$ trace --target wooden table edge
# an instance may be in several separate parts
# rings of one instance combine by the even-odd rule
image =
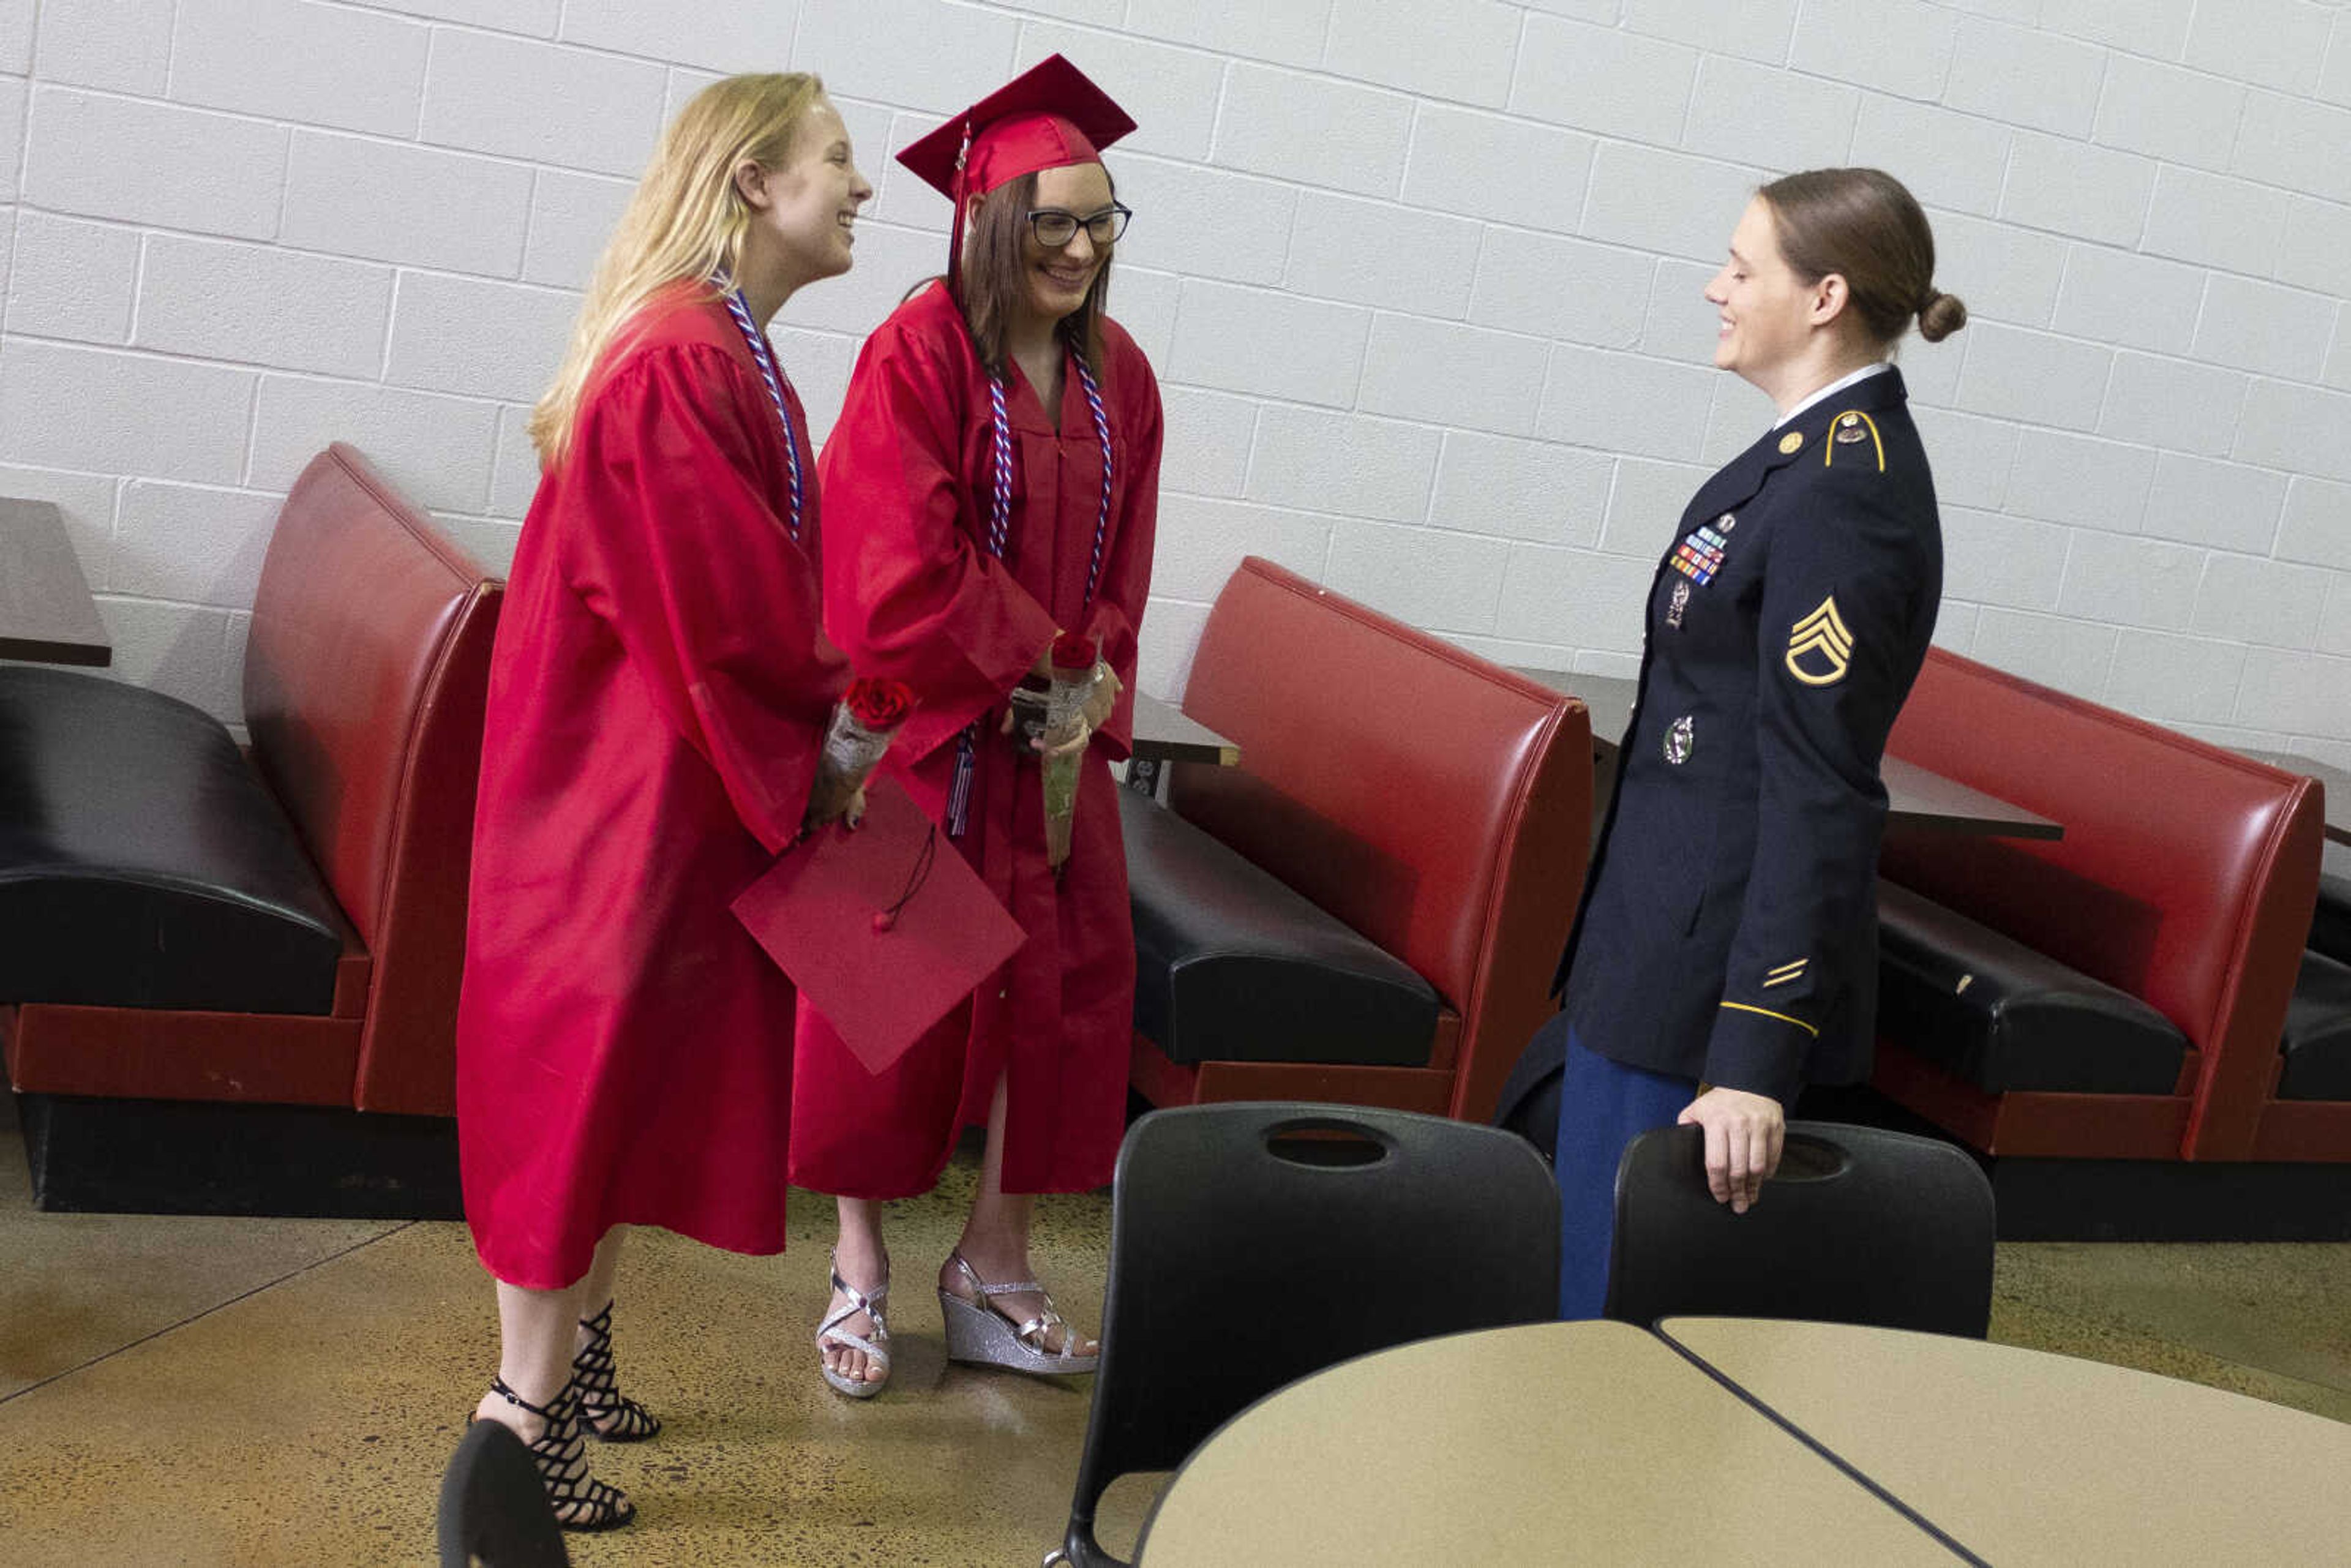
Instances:
[[[2028,821],[1983,818],[1964,819],[1943,813],[1912,811],[1889,805],[1886,821],[1889,828],[1898,824],[1912,831],[1944,836],[1991,838],[2045,841],[2060,841],[2065,837],[2063,824],[2044,818]]]
[[[1920,764],[1890,755],[1887,759],[1933,779],[2003,806],[2012,816],[1966,815],[1930,810],[1908,810],[1889,800],[1888,825],[1900,824],[1911,831],[1973,837],[2058,841],[2065,836],[2063,824],[2025,810],[1989,790],[1938,774]],[[1637,679],[1513,665],[1510,672],[1608,717],[1604,725],[1595,724],[1591,732],[1595,764],[1611,765],[1621,747],[1614,727],[1630,719],[1630,688],[1637,686]]]
[[[1134,695],[1134,714],[1128,750],[1132,760],[1157,764],[1182,762],[1210,764],[1220,767],[1238,767],[1241,747],[1187,715],[1179,704],[1138,692]],[[1198,733],[1174,737],[1148,737],[1143,733],[1146,704]]]
[[[0,660],[15,662],[100,668],[112,666],[110,643],[67,642],[0,636]]]
[[[58,505],[41,497],[0,497],[0,605],[17,630],[0,636],[0,660],[104,668],[111,664],[111,644]],[[29,589],[35,595],[29,602],[21,597]]]

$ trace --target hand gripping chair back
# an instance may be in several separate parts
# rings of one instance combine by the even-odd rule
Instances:
[[[1704,1174],[1704,1133],[1695,1125],[1654,1129],[1632,1141],[1619,1165],[1606,1316],[1644,1327],[1672,1315],[1715,1315],[1849,1322],[1984,1338],[1993,1287],[1994,1200],[1990,1184],[1972,1156],[1947,1143],[1878,1128],[1801,1121],[1788,1123],[1782,1166],[1744,1216],[1712,1197]]]

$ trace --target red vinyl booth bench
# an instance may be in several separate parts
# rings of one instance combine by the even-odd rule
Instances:
[[[354,449],[339,444],[311,461],[277,517],[258,584],[242,680],[250,758],[208,714],[154,692],[59,670],[0,666],[0,1032],[23,1115],[37,1202],[47,1208],[402,1216],[457,1213],[452,1129],[455,1012],[462,958],[472,819],[490,648],[502,587],[391,489]]]
[[[1134,791],[1121,791],[1139,955],[1133,1086],[1158,1106],[1245,1099],[1343,1102],[1486,1121],[1523,1045],[1554,1006],[1546,993],[1586,871],[1592,793],[1590,721],[1583,705],[1251,557],[1225,585],[1202,632],[1184,702],[1186,713],[1239,746],[1240,766],[1176,765],[1165,807]]]
[[[2317,894],[2324,810],[2316,782],[1935,649],[1893,731],[1889,752],[2061,822],[2062,841],[1981,838],[1890,830],[1881,861],[1881,984],[1876,1089],[1991,1157],[2004,1236],[2203,1238],[2351,1234],[2351,1100],[2281,1096],[2282,1040]]]

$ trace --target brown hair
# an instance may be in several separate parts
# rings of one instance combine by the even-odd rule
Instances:
[[[1935,247],[1929,223],[1911,193],[1893,176],[1871,168],[1834,168],[1796,172],[1762,186],[1758,193],[1772,212],[1782,256],[1809,285],[1833,273],[1846,279],[1850,299],[1865,330],[1882,348],[1900,339],[1915,317],[1923,340],[1937,342],[1964,326],[1968,315],[1962,301],[1934,287]]]
[[[1028,213],[1036,201],[1037,175],[1022,175],[984,195],[968,228],[962,270],[963,312],[984,367],[1000,378],[1007,373],[1009,324],[1024,295],[1028,264],[1024,246],[1029,231]],[[1100,330],[1114,247],[1102,247],[1101,265],[1081,306],[1058,324],[1057,334],[1091,367],[1101,370]]]

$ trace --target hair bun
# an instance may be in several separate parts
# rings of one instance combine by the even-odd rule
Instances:
[[[1929,343],[1939,341],[1964,327],[1969,315],[1963,302],[1952,295],[1930,288],[1925,301],[1918,308],[1918,329],[1921,338]]]

